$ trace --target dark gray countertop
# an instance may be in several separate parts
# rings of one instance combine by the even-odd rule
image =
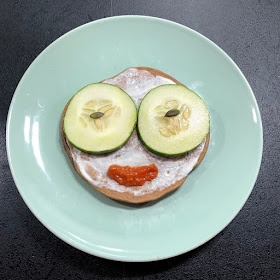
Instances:
[[[223,0],[198,0],[194,1],[172,0],[157,1],[139,0],[61,1],[1,0],[0,5],[0,91],[1,95],[0,112],[1,185],[0,190],[0,279],[280,279],[280,183],[279,178],[280,132],[280,1],[250,0],[237,1]],[[73,28],[93,20],[123,14],[136,14],[156,16],[175,21],[194,29],[206,36],[221,47],[238,65],[248,80],[254,92],[261,111],[264,130],[264,147],[262,164],[256,184],[246,204],[234,220],[216,237],[196,250],[174,258],[153,263],[136,264],[115,262],[101,259],[79,251],[63,242],[51,233],[34,217],[21,198],[13,181],[8,164],[5,145],[5,133],[6,119],[10,102],[17,84],[27,68],[37,55],[53,41]]]

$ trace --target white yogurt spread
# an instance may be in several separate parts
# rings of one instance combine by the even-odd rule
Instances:
[[[137,136],[137,133],[134,131],[128,142],[122,148],[112,153],[105,155],[90,155],[80,151],[67,142],[72,151],[72,155],[81,173],[87,181],[95,186],[100,188],[104,187],[108,189],[120,192],[130,192],[136,196],[140,196],[145,194],[154,192],[156,190],[161,190],[172,185],[189,174],[196,164],[203,149],[205,144],[205,140],[193,150],[184,155],[174,159],[169,159],[158,156],[151,153],[144,148]],[[105,80],[104,83],[114,84],[120,87],[130,95],[138,107],[142,99],[151,89],[164,84],[174,84],[174,82],[161,76],[154,76],[147,71],[133,68],[129,68],[115,77]],[[159,171],[157,177],[151,181],[147,181],[143,186],[130,187],[126,187],[109,178],[107,171],[111,164],[136,166],[155,164]]]

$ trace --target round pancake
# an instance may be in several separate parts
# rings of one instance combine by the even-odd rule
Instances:
[[[68,106],[69,102],[68,102],[64,109],[61,119],[61,136],[64,148],[68,155],[75,169],[82,178],[94,188],[98,191],[110,198],[130,203],[142,203],[150,201],[155,200],[178,188],[178,187],[182,185],[186,178],[186,177],[181,178],[174,183],[161,189],[157,189],[151,192],[146,193],[141,195],[136,195],[130,192],[128,186],[127,191],[122,191],[122,192],[110,189],[105,186],[101,187],[98,187],[93,184],[89,178],[96,176],[94,168],[89,168],[87,176],[83,175],[78,163],[77,162],[77,157],[75,153],[75,148],[70,144],[65,135],[63,128],[63,121],[66,110]],[[139,72],[139,78],[140,78],[142,71],[146,71],[150,74],[156,77],[158,76],[172,81],[177,84],[184,85],[170,76],[158,70],[152,68],[144,67],[135,67],[133,68],[129,68],[115,76],[107,79],[101,82],[106,82],[113,81],[113,83],[121,88],[123,88],[126,82],[124,78],[123,80],[121,74],[130,69],[135,69],[136,73],[136,77]],[[200,154],[196,163],[193,168],[200,164],[206,154],[209,143],[210,131],[206,137],[203,149]],[[81,156],[80,160],[88,161],[90,157],[95,157],[95,155],[88,154],[80,151]],[[176,159],[164,159],[167,161],[176,161]],[[143,186],[133,187],[134,188],[140,188]],[[128,143],[125,145],[129,145],[129,141]],[[107,180],[110,180],[109,176]]]

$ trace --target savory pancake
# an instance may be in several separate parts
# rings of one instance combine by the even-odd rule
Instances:
[[[141,203],[157,199],[174,190],[183,184],[188,174],[201,162],[205,155],[208,147],[210,134],[210,131],[205,139],[194,149],[187,153],[175,158],[165,158],[154,154],[148,151],[141,143],[135,130],[125,145],[116,151],[108,154],[100,155],[96,155],[83,152],[74,147],[68,140],[65,135],[63,128],[64,115],[70,102],[68,102],[63,112],[61,119],[61,136],[65,150],[79,175],[93,187],[98,191],[107,196],[114,199],[131,203]],[[166,84],[182,84],[170,76],[162,72],[155,69],[144,67],[137,67],[133,68],[129,68],[117,75],[101,82],[118,86],[131,96],[137,107],[145,95],[152,89],[158,86]],[[135,166],[139,166],[155,164],[158,169],[158,176],[151,181],[147,181],[143,186],[138,186],[128,187],[121,185],[109,177],[107,173],[109,167],[113,164]]]

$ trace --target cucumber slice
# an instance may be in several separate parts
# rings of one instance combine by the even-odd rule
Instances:
[[[152,152],[165,157],[170,157],[179,155],[187,152],[193,149],[203,141],[209,130],[210,122],[209,113],[203,100],[197,94],[185,87],[180,85],[163,85],[153,89],[145,96],[140,105],[138,113],[138,123],[137,128],[139,137],[143,144]]]
[[[64,121],[64,131],[66,136],[72,145],[81,150],[89,153],[98,154],[107,153],[116,150],[125,144],[129,138],[135,126],[137,118],[137,110],[133,101],[129,95],[116,86],[103,83],[97,83],[88,85],[77,92],[71,100],[65,114]]]

